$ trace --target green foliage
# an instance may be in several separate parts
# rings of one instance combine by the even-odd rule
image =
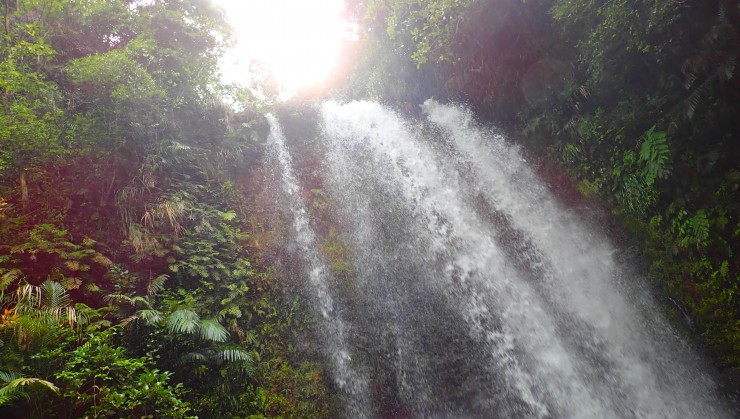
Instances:
[[[0,114],[0,166],[0,172],[7,170],[25,170],[29,164],[37,164],[50,157],[62,154],[65,150],[62,134],[62,122],[63,112],[58,104],[61,100],[55,84],[44,80],[43,76],[33,70],[28,61],[31,57],[46,61],[54,53],[44,39],[37,37],[33,25],[28,25],[15,28],[21,33],[13,34],[5,34],[5,48],[0,48],[0,85],[0,98],[4,110]],[[32,37],[30,41],[23,39],[27,36]]]
[[[215,320],[211,319],[204,319],[206,320],[201,320],[198,326],[198,334],[200,338],[207,341],[216,342],[223,342],[227,340],[229,336],[228,331],[219,323]]]
[[[181,309],[173,312],[167,317],[167,328],[172,333],[196,334],[200,327],[200,318],[195,312],[185,309]]]
[[[476,0],[436,0],[432,1],[392,2],[387,21],[387,33],[392,40],[410,35],[416,48],[411,54],[411,57],[418,67],[430,61],[438,62],[451,61],[457,59],[457,54],[448,46],[453,40],[456,28],[464,18],[464,12],[474,4]],[[380,10],[381,6],[377,4],[371,5],[370,9]]]
[[[151,360],[145,357],[139,358],[131,358],[126,355],[124,348],[111,345],[113,332],[100,332],[90,336],[86,343],[70,353],[62,370],[54,375],[59,380],[63,396],[70,399],[74,409],[82,414],[98,417],[119,417],[123,411],[134,417],[147,417],[148,415],[171,418],[192,418],[188,404],[181,400],[183,390],[181,385],[172,386],[168,383],[172,374],[152,368]]]
[[[15,400],[22,397],[29,397],[26,387],[33,386],[39,386],[47,389],[55,393],[59,393],[59,388],[50,382],[42,379],[34,378],[19,377],[16,374],[0,371],[0,378],[3,382],[2,386],[0,386],[0,406],[12,403]]]
[[[40,283],[47,279],[51,279],[58,282],[67,289],[78,289],[84,284],[91,285],[96,273],[107,271],[112,265],[110,259],[94,249],[96,242],[90,239],[85,239],[79,244],[72,242],[67,231],[50,224],[38,224],[21,236],[13,239],[22,241],[10,247],[7,255],[0,254],[0,274],[4,280],[9,281],[10,277],[17,278],[24,276],[33,283]],[[29,262],[36,262],[28,269],[18,269],[24,266],[29,267]]]
[[[0,4],[8,19],[1,27],[0,56],[0,180],[0,363],[5,371],[21,371],[26,379],[0,388],[0,393],[17,395],[28,391],[31,399],[17,398],[3,409],[18,417],[247,417],[256,413],[254,388],[264,389],[270,398],[280,387],[264,387],[268,377],[255,374],[262,361],[294,353],[284,342],[287,326],[275,326],[282,317],[273,277],[255,268],[256,256],[248,254],[245,209],[250,205],[241,186],[248,183],[249,163],[258,160],[260,151],[254,128],[260,115],[248,105],[238,113],[221,102],[227,87],[220,85],[216,64],[229,36],[222,13],[211,2],[198,0],[132,2],[112,0],[18,0]],[[308,378],[296,372],[283,378],[317,389],[315,394],[301,394],[292,403],[328,403],[323,381],[302,382]],[[320,417],[307,408],[296,410],[294,417]],[[47,383],[55,383],[62,397],[40,389]],[[20,188],[9,188],[11,176],[20,181]],[[300,365],[296,357],[285,366]],[[28,203],[29,189],[37,200]]]
[[[668,208],[671,216],[671,227],[672,231],[676,236],[679,245],[683,247],[688,247],[692,245],[698,247],[707,247],[710,233],[710,223],[705,210],[698,210],[694,216],[689,216],[688,212],[682,209],[677,210],[672,206]]]
[[[670,175],[670,151],[666,139],[667,137],[665,132],[656,132],[654,125],[645,133],[644,140],[640,149],[640,162],[644,164],[642,173],[646,183],[651,184],[658,178],[665,179]]]

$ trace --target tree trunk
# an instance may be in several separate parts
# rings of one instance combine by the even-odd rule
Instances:
[[[29,200],[29,193],[27,184],[26,179],[26,175],[24,170],[21,169],[19,181],[20,179],[21,197],[21,205],[23,210],[27,209]]]

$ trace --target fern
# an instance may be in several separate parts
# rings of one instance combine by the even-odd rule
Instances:
[[[640,161],[645,164],[644,171],[644,176],[647,183],[652,185],[656,178],[667,178],[671,172],[670,164],[670,149],[667,142],[667,136],[665,132],[661,131],[655,131],[655,125],[645,133],[643,142],[640,151]]]
[[[696,215],[685,222],[683,230],[684,232],[684,237],[682,237],[681,242],[684,247],[692,244],[698,247],[703,247],[709,237],[709,233],[710,223],[705,211],[699,210]]]
[[[4,292],[7,287],[11,284],[20,279],[23,275],[21,269],[11,269],[3,273],[0,277],[0,292]]]
[[[620,182],[616,191],[616,197],[621,204],[626,208],[635,213],[641,214],[645,214],[650,207],[657,201],[657,194],[654,188],[642,179],[634,175],[628,175]]]
[[[728,57],[717,67],[717,73],[721,81],[729,81],[733,77],[736,65],[736,61],[737,57],[734,55]]]
[[[0,269],[0,272],[4,272],[0,276],[0,301],[4,300],[5,290],[12,284],[18,281],[23,275],[21,270],[17,269],[11,269],[6,271]]]
[[[699,210],[692,218],[685,209],[676,209],[671,206],[668,213],[672,214],[671,227],[678,239],[680,246],[685,248],[694,245],[698,247],[702,247],[706,246],[710,233],[710,222],[709,218],[704,210]]]

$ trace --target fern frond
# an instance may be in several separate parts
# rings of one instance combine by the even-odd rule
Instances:
[[[720,24],[729,24],[729,20],[727,17],[727,13],[725,7],[721,4],[720,4],[718,12],[718,20]]]
[[[667,140],[667,136],[665,132],[661,131],[655,131],[655,125],[646,132],[640,151],[640,160],[646,164],[644,176],[648,184],[652,184],[656,178],[667,178],[670,171],[670,149]]]
[[[251,345],[256,343],[257,341],[257,334],[252,330],[248,330],[245,334],[244,339],[244,343],[248,344],[246,345]]]
[[[0,388],[0,406],[8,405],[9,404],[22,396],[23,394],[20,389],[16,388],[12,388],[4,391]]]
[[[734,55],[729,56],[718,66],[717,71],[718,77],[723,81],[729,81],[733,77],[736,65],[736,61],[737,57]]]
[[[148,308],[152,307],[150,302],[147,298],[140,296],[135,296],[130,299],[131,303],[132,306],[137,307],[142,306]]]
[[[691,71],[686,74],[686,80],[684,84],[685,89],[690,90],[693,85],[697,79],[697,75],[695,71]]]

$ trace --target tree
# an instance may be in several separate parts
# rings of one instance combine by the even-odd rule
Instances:
[[[26,173],[29,167],[65,151],[62,124],[64,113],[61,107],[62,97],[55,84],[46,80],[41,70],[52,58],[55,53],[44,37],[46,29],[42,20],[33,16],[42,15],[44,2],[5,1],[2,6],[4,21],[0,51],[0,98],[2,109],[0,116],[0,173],[10,172],[18,175],[21,192],[21,202],[25,208],[29,201]]]

